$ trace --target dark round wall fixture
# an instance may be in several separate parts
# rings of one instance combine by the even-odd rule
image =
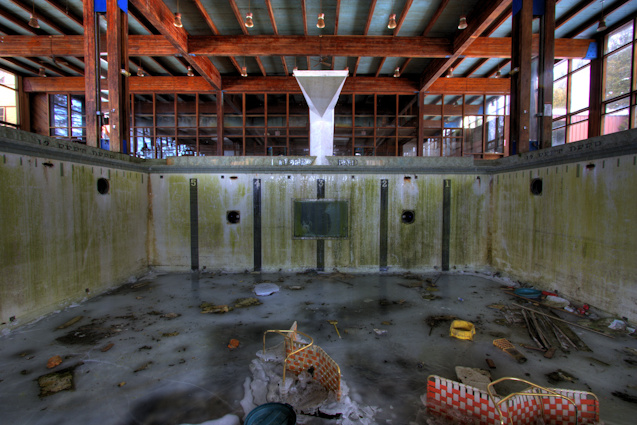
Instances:
[[[232,224],[236,224],[240,222],[240,215],[239,211],[228,211],[227,214],[227,219],[228,223]]]
[[[401,218],[402,222],[406,224],[411,224],[414,222],[415,218],[415,214],[413,210],[404,210],[402,213]]]
[[[542,193],[543,186],[542,179],[538,178],[534,178],[531,182],[530,190],[533,195],[541,195]]]
[[[97,181],[97,190],[100,194],[104,195],[109,193],[110,188],[110,184],[108,179],[104,178],[99,178]]]

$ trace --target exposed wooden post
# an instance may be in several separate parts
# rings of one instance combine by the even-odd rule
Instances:
[[[555,57],[555,0],[545,0],[545,13],[541,19],[540,36],[539,88],[538,111],[539,116],[538,125],[539,147],[542,149],[552,147],[552,116],[554,67]]]
[[[224,105],[223,92],[220,90],[216,90],[216,99],[217,121],[217,156],[224,156],[224,128],[223,124],[224,118]]]
[[[424,126],[423,119],[424,91],[425,90],[420,90],[418,94],[418,128],[417,151],[417,156],[423,156],[424,131],[423,124]]]
[[[596,59],[591,60],[590,71],[590,114],[588,122],[588,137],[590,138],[602,135],[601,134],[602,93],[603,65],[603,43],[601,41],[598,46],[598,53]]]
[[[129,133],[128,77],[123,75],[121,70],[128,72],[129,67],[128,52],[128,17],[119,7],[116,0],[108,0],[107,5],[107,52],[109,65],[108,70],[109,110],[110,140],[110,150],[114,152],[126,152],[130,149],[128,145]]]
[[[532,32],[533,4],[532,0],[522,0],[521,10],[513,16],[512,29],[512,65],[511,88],[511,142],[515,143],[516,149],[514,153],[528,152],[530,148],[530,106],[531,86]]]
[[[25,92],[23,85],[23,77],[16,74],[16,79],[17,87],[18,91],[17,96],[18,121],[19,129],[24,131],[31,132],[31,116],[30,98],[29,94]]]
[[[99,59],[97,51],[96,32],[96,18],[93,0],[83,0],[84,45],[85,77],[84,75],[85,94],[87,146],[97,147],[100,134],[100,125],[97,113],[100,109],[98,106],[100,101],[99,90],[99,81],[100,75],[97,71],[99,64]]]

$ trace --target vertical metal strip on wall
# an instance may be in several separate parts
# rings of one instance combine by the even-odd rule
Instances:
[[[317,239],[317,270],[324,271],[325,265],[325,241],[322,239]],[[317,199],[325,199],[325,179],[317,179]]]
[[[381,179],[380,214],[380,238],[379,261],[379,267],[380,271],[386,271],[388,267],[387,265],[388,251],[388,179]]]
[[[442,271],[449,271],[449,261],[450,239],[450,218],[451,184],[451,180],[445,179],[443,182],[443,219],[442,226],[443,224],[442,235]]]
[[[194,271],[199,269],[199,258],[198,235],[198,183],[197,179],[190,179],[190,212],[191,234],[191,269]]]
[[[254,271],[261,271],[262,263],[262,250],[261,243],[262,239],[261,218],[261,179],[253,179],[253,206],[254,228]]]

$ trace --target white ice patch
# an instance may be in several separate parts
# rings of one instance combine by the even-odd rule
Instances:
[[[254,289],[255,294],[258,296],[266,296],[270,295],[279,291],[279,286],[275,284],[271,283],[260,283],[262,284],[257,284]]]

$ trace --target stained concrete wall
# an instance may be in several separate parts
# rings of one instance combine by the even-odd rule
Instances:
[[[317,199],[317,180],[325,180],[325,198],[349,201],[349,238],[325,240],[325,268],[358,271],[378,271],[380,254],[380,179],[388,179],[388,266],[394,270],[415,270],[440,269],[442,258],[442,192],[444,179],[452,180],[450,262],[459,268],[483,267],[487,264],[489,195],[489,176],[464,175],[358,174],[297,172],[283,173],[150,174],[151,210],[149,240],[150,265],[165,270],[188,270],[191,264],[190,227],[190,179],[197,179],[198,191],[199,261],[201,267],[231,271],[253,270],[254,264],[253,180],[261,180],[262,269],[266,271],[289,270],[303,270],[317,267],[317,240],[294,239],[292,202],[296,199]],[[403,210],[415,210],[416,218],[413,224],[405,224],[400,221]],[[232,210],[240,211],[241,221],[237,224],[227,223],[226,214]]]
[[[9,323],[12,316],[22,323],[126,281],[130,276],[146,272],[147,268],[148,178],[146,173],[121,168],[130,164],[121,161],[118,168],[99,162],[90,153],[76,153],[74,161],[61,159],[68,156],[67,145],[41,136],[19,146],[23,150],[35,150],[33,155],[13,153],[18,145],[14,139],[3,138],[0,154],[0,317],[2,322]],[[104,196],[97,192],[97,180],[101,177],[107,178],[110,183],[110,192]],[[43,141],[50,146],[49,151],[41,148]]]
[[[637,157],[633,154],[544,166],[495,175],[493,190],[493,267],[523,281],[547,290],[556,290],[570,298],[593,305],[609,312],[637,321]],[[541,195],[531,195],[530,184],[533,178],[541,178],[543,187]]]

